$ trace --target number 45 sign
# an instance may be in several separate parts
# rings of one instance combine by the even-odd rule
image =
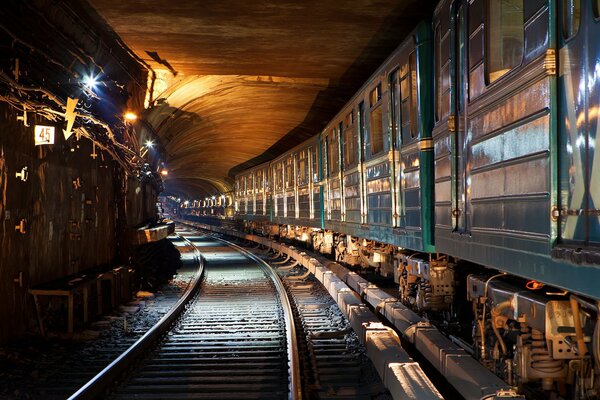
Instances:
[[[55,127],[49,126],[35,125],[34,137],[36,146],[50,144],[54,144],[55,134]]]

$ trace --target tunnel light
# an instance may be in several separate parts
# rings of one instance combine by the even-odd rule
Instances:
[[[184,200],[184,205],[187,207],[189,205],[189,201],[187,199],[185,202]]]
[[[213,195],[212,198],[212,200],[215,200],[216,198],[217,197]]]
[[[168,174],[168,170],[164,169],[162,169],[160,173],[162,174],[160,175],[167,176]]]
[[[85,76],[83,80],[84,85],[89,89],[93,91],[96,87],[98,82],[96,76],[88,75],[90,76]]]
[[[154,144],[152,140],[148,140],[145,142],[145,146],[149,148],[151,148],[155,145]]]
[[[130,122],[134,122],[136,121],[138,117],[134,112],[129,111],[125,113],[124,116],[123,116],[126,121]]]

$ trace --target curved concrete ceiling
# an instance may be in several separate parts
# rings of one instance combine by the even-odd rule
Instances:
[[[232,174],[237,170],[268,160],[318,132],[370,74],[384,60],[421,18],[430,15],[436,1],[394,0],[316,1],[179,0],[170,2],[155,0],[91,0],[92,4],[130,48],[156,70],[161,78],[156,85],[164,90],[143,117],[153,127],[167,153],[169,176],[165,183],[166,191],[191,198],[198,198],[231,190]]]

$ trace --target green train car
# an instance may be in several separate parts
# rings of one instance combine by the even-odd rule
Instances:
[[[595,157],[600,115],[600,1],[584,0],[440,0],[429,22],[421,22],[323,130],[310,140],[269,163],[238,175],[238,214],[251,228],[272,235],[302,241],[348,265],[374,268],[398,282],[398,297],[412,310],[425,316],[508,384],[541,397],[596,398],[600,397],[600,160]],[[256,171],[268,171],[268,182],[252,192],[240,189]],[[256,197],[264,199],[259,219]]]

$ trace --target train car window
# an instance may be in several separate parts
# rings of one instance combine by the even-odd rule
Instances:
[[[354,123],[354,112],[352,111],[345,117],[344,121],[345,127],[346,129],[353,125]]]
[[[304,150],[299,153],[298,158],[298,185],[307,185],[308,183],[308,167],[307,150]]]
[[[381,84],[380,82],[370,93],[370,107],[373,107],[381,98]]]
[[[600,0],[597,0],[593,1],[593,10],[595,18],[600,18]]]
[[[293,187],[294,185],[294,178],[293,163],[293,159],[292,157],[288,157],[285,162],[285,188],[288,189]]]
[[[314,182],[318,182],[319,180],[319,174],[318,155],[317,148],[311,148],[313,147],[309,148],[311,160],[312,168],[312,181]]]
[[[358,111],[358,122],[359,130],[358,134],[360,139],[359,143],[361,144],[359,150],[359,159],[364,156],[364,153],[365,149],[361,147],[364,142],[365,138],[366,131],[365,133],[366,128],[365,124],[364,111],[365,108],[364,101],[359,102]]]
[[[391,129],[392,139],[398,148],[400,147],[399,123],[399,105],[400,89],[398,81],[398,70],[394,70],[390,76],[389,80],[390,102],[390,109],[391,107],[390,115]]]
[[[507,73],[511,69],[520,64],[523,56],[524,40],[524,29],[523,20],[524,8],[523,4],[524,0],[488,0],[487,25],[487,79],[488,83],[492,83]]]
[[[441,120],[442,88],[442,83],[441,79],[442,73],[442,64],[441,37],[441,24],[437,24],[435,28],[434,39],[435,52],[434,59],[434,70],[435,76],[434,80],[435,88],[435,121],[437,122]]]
[[[337,130],[333,129],[330,133],[327,138],[328,162],[328,170],[329,176],[333,176],[335,174],[339,171],[339,162],[338,141],[338,137]]]
[[[248,194],[252,195],[254,188],[254,178],[253,174],[250,174],[247,178],[247,190]]]
[[[260,170],[256,171],[255,180],[255,191],[258,195],[259,194],[263,192],[263,177],[262,172],[263,171]]]
[[[416,52],[413,51],[409,56],[410,74],[410,128],[411,138],[414,138],[418,136],[418,97],[417,86],[418,84],[417,69]]]
[[[576,35],[579,29],[580,21],[581,8],[580,4],[580,0],[563,0],[563,14],[562,12],[563,20],[563,35],[565,39],[571,38]],[[594,8],[596,9],[596,4],[594,4]],[[597,4],[597,1],[592,2]],[[596,16],[598,15],[596,12]]]
[[[383,144],[382,113],[382,108],[380,104],[371,110],[370,115],[370,126],[371,140],[370,144],[371,150],[371,154],[376,154],[380,153],[383,149]]]
[[[401,124],[400,128],[401,140],[404,143],[409,143],[411,138],[410,133],[410,106],[409,102],[410,94],[410,85],[408,75],[408,68],[401,68],[400,89],[400,116]],[[405,66],[408,67],[407,63]]]
[[[357,160],[357,139],[356,130],[354,126],[354,114],[352,110],[344,119],[344,128],[342,138],[343,142],[344,158],[344,166],[347,167],[351,166],[355,164]]]
[[[283,172],[282,163],[278,162],[274,170],[275,188],[277,191],[281,191],[283,188]]]
[[[379,102],[381,99],[381,84],[378,84],[370,93],[370,105],[371,109],[369,117],[370,135],[370,146],[371,154],[379,154],[383,149],[383,132],[382,125],[383,121],[382,108]]]

